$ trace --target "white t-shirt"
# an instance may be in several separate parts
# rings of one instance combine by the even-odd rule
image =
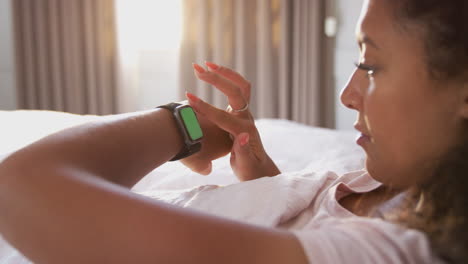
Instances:
[[[360,217],[353,214],[338,203],[340,199],[352,193],[365,193],[378,188],[381,184],[372,179],[367,172],[358,172],[344,175],[323,186],[312,204],[297,217],[281,226],[289,229],[296,235],[302,245],[310,263],[435,263],[439,261],[431,253],[429,242],[424,234],[418,231],[405,228],[378,218]]]
[[[425,235],[417,230],[407,229],[379,218],[360,217],[353,214],[338,203],[339,199],[353,192],[368,192],[378,188],[381,184],[373,179],[364,171],[354,172],[339,176],[332,172],[312,173],[303,171],[259,179],[226,186],[201,186],[187,191],[160,193],[149,196],[177,205],[203,211],[212,214],[257,225],[287,229],[294,233],[300,242],[310,263],[417,263],[442,263],[432,255],[429,243]]]

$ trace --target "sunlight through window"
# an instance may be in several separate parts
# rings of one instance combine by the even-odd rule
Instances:
[[[182,34],[182,0],[116,0],[116,11],[118,34],[119,73],[118,74],[120,86],[119,95],[119,104],[123,110],[130,111],[149,109],[171,101],[181,100],[178,90],[178,73],[180,49]]]
[[[124,47],[134,50],[171,50],[178,49],[180,44],[182,28],[181,22],[182,18],[181,0],[117,0],[117,16],[119,35],[119,40]]]

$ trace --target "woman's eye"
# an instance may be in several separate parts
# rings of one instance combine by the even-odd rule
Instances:
[[[375,67],[361,63],[355,63],[355,65],[358,69],[366,71],[368,79],[369,78],[374,77],[376,71]]]

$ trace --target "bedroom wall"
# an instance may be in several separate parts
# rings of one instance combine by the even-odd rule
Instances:
[[[13,38],[11,10],[11,0],[0,0],[0,110],[12,110],[16,108],[16,96],[14,88],[14,77]]]
[[[338,32],[336,38],[335,63],[335,71],[334,75],[335,79],[335,94],[336,98],[335,102],[336,122],[336,128],[342,130],[352,130],[357,115],[355,111],[350,110],[341,105],[339,96],[342,89],[346,84],[355,67],[353,63],[357,61],[359,57],[359,52],[355,36],[355,27],[359,17],[363,0],[336,0],[336,9],[338,21]]]

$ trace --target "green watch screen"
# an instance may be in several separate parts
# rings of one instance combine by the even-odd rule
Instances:
[[[180,115],[182,118],[184,122],[186,128],[191,139],[192,140],[197,140],[203,137],[203,133],[193,110],[191,107],[187,107],[180,110]]]

